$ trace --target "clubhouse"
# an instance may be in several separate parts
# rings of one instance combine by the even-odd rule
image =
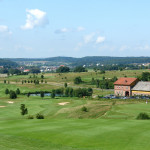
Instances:
[[[137,95],[150,96],[150,82],[144,81],[138,81],[138,79],[137,78],[133,78],[121,77],[123,78],[119,78],[115,83],[114,81],[114,94],[117,96],[133,96]]]

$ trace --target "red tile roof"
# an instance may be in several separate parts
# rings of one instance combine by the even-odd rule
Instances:
[[[132,78],[123,77],[119,78],[116,82],[113,83],[116,85],[130,85],[135,81],[139,79],[136,78]]]

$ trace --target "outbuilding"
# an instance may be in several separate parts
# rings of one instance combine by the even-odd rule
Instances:
[[[144,81],[139,81],[132,89],[132,96],[138,95],[149,96],[150,96],[150,82]]]

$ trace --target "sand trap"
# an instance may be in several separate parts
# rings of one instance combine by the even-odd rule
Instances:
[[[57,103],[60,105],[65,105],[71,102],[63,102],[61,103]]]
[[[0,108],[7,107],[5,106],[0,106]]]
[[[11,101],[6,102],[12,104],[15,102]]]

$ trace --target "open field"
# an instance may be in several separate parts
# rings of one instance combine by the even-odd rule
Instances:
[[[98,150],[102,149],[119,150],[121,149],[126,150],[142,150],[143,148],[148,150],[150,145],[148,141],[150,137],[150,130],[149,121],[141,121],[135,119],[139,112],[146,112],[150,115],[150,103],[146,105],[142,100],[141,102],[135,101],[130,102],[118,101],[114,106],[112,101],[79,100],[61,99],[55,99],[45,98],[42,101],[41,98],[36,97],[34,98],[20,98],[13,101],[15,103],[11,104],[7,103],[7,99],[1,99],[0,105],[7,106],[0,109],[1,112],[0,117],[0,136],[3,138],[0,138],[0,149],[5,150],[14,149],[18,150],[23,149],[29,150],[36,149],[38,150],[43,149],[66,150],[64,149],[73,150],[75,149],[80,150]],[[45,119],[41,120],[33,119],[34,120],[26,119],[27,115],[23,117],[20,114],[19,108],[21,103],[24,103],[27,107],[30,115],[34,115],[39,112],[45,115]],[[82,106],[86,106],[88,108],[88,112],[82,112],[81,109]],[[70,102],[65,105],[58,105],[63,102]]]
[[[45,74],[45,78],[49,81],[47,84],[43,83],[38,85],[30,84],[22,84],[18,82],[15,82],[16,79],[21,80],[24,78],[29,78],[29,76],[18,76],[9,77],[9,79],[11,84],[6,84],[0,83],[0,149],[3,150],[53,150],[144,150],[149,150],[150,144],[149,145],[150,133],[150,120],[136,120],[137,115],[142,112],[144,112],[150,115],[150,100],[147,105],[145,100],[99,100],[95,98],[57,97],[53,99],[47,96],[43,98],[36,96],[32,96],[28,97],[24,95],[18,95],[18,99],[9,99],[9,96],[4,94],[5,89],[15,90],[19,87],[22,92],[45,90],[50,90],[53,88],[63,87],[64,81],[59,81],[57,75],[59,74],[53,74],[49,77],[50,74]],[[113,93],[113,90],[102,90],[94,87],[94,95],[104,95]],[[20,111],[20,105],[24,103],[28,110],[28,114],[24,116],[21,116]],[[78,87],[84,87],[84,85],[75,85],[72,83],[73,77],[68,74],[62,74],[67,77],[69,81],[69,86]],[[43,114],[46,119],[36,119],[35,117],[37,113]],[[86,75],[81,73],[83,80],[91,80],[91,76]],[[131,77],[135,75],[134,73],[130,71],[123,73]],[[110,78],[116,75],[109,72],[108,71],[105,75]],[[87,109],[87,112],[81,110],[84,105]],[[34,119],[26,119],[30,115],[34,116]],[[137,70],[136,75],[140,75],[141,70]],[[1,77],[1,82],[4,80]],[[119,74],[117,71],[116,76]],[[92,73],[96,75],[93,71]]]

